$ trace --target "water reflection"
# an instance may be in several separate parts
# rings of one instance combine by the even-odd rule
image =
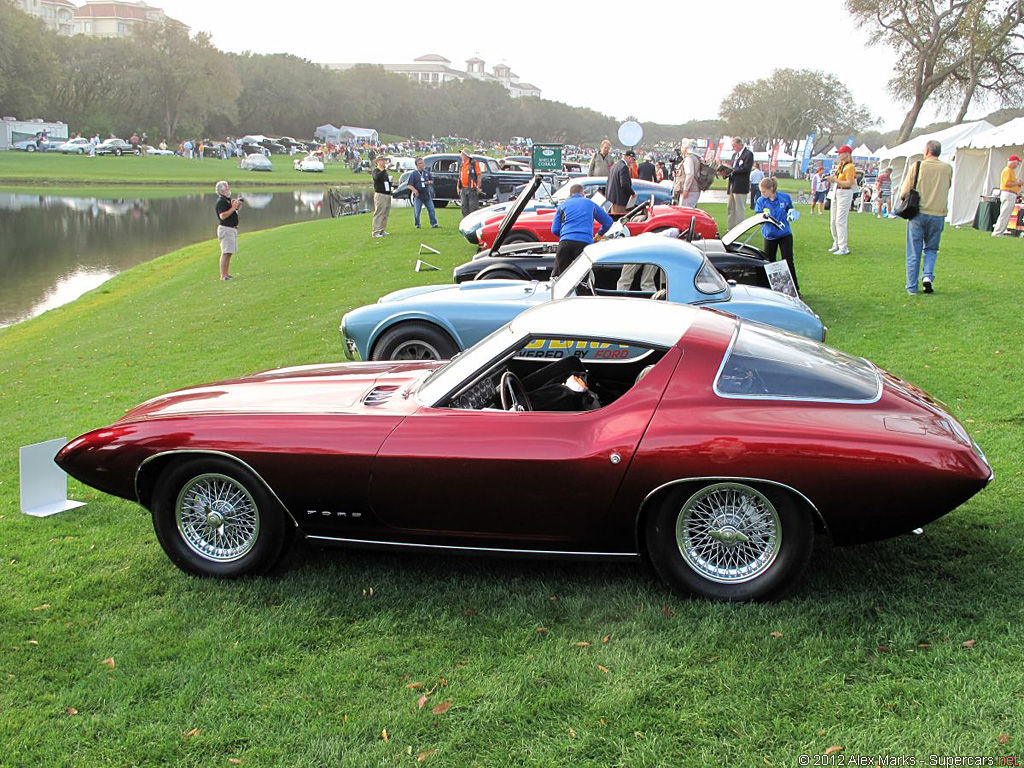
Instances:
[[[0,191],[0,328],[12,324],[74,300],[119,272],[173,250],[215,237],[215,194],[191,192],[167,197],[95,197],[82,195],[28,194],[9,188]],[[242,188],[232,191],[247,198],[241,221],[242,233],[330,215],[323,189],[248,192]],[[372,208],[372,193],[345,191],[362,197],[363,207]]]

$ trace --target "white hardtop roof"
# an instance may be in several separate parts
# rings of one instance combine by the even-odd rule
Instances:
[[[667,347],[676,344],[692,323],[700,309],[687,304],[676,304],[642,298],[595,297],[574,297],[539,304],[517,316],[510,324],[513,334],[518,337],[533,334],[554,334],[606,338]]]
[[[958,146],[981,149],[1024,145],[1024,117],[1021,117],[972,136],[968,139],[961,141]]]

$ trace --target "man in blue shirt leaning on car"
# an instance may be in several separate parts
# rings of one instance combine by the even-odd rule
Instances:
[[[595,219],[600,223],[599,235],[606,233],[613,223],[608,213],[590,199],[583,197],[583,186],[575,183],[570,189],[570,196],[558,206],[550,231],[559,237],[559,244],[551,277],[556,277],[568,267],[580,254],[586,246],[594,243],[594,223]]]

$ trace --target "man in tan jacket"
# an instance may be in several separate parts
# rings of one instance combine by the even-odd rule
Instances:
[[[948,208],[948,197],[952,176],[952,167],[939,159],[941,152],[941,143],[933,140],[927,143],[924,159],[908,168],[900,191],[900,199],[905,198],[916,182],[916,188],[920,196],[920,211],[916,217],[907,221],[906,260],[906,290],[909,295],[916,295],[918,291],[919,277],[924,293],[933,293],[933,282],[935,278],[935,269],[940,241]]]

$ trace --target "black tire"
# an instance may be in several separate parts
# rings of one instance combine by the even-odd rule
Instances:
[[[538,242],[538,238],[531,233],[520,231],[518,232],[514,232],[508,235],[503,242],[502,245],[508,245],[520,243],[525,243]]]
[[[411,322],[397,325],[383,333],[375,345],[371,354],[371,360],[447,360],[454,356],[459,350],[447,333],[437,327],[427,323]]]
[[[478,273],[474,280],[503,279],[509,279],[518,280],[529,279],[511,270],[503,269],[499,269],[491,271]]]
[[[434,204],[436,208],[444,208],[449,205],[449,201],[445,200],[434,200]]]
[[[27,145],[26,150],[29,152],[35,152],[37,149],[34,145],[31,144]]]
[[[80,147],[80,148],[77,149],[76,153],[79,155],[83,155],[84,153],[84,149]]]
[[[294,525],[263,483],[244,467],[230,460],[216,456],[203,456],[170,465],[160,476],[154,490],[152,508],[153,525],[158,539],[169,559],[184,572],[197,575],[229,578],[265,573],[277,563],[287,549],[294,534]],[[203,515],[225,515],[218,532],[211,530],[212,525]],[[209,493],[229,495],[210,504],[202,501]]]
[[[114,150],[114,154],[119,157],[122,156],[122,149],[118,148]]]
[[[742,481],[723,480],[700,485],[686,484],[665,496],[647,518],[644,532],[646,548],[655,571],[676,593],[724,601],[768,601],[778,599],[799,580],[809,561],[813,549],[814,525],[809,511],[786,491],[777,487]],[[722,557],[740,556],[740,562],[723,566]]]

